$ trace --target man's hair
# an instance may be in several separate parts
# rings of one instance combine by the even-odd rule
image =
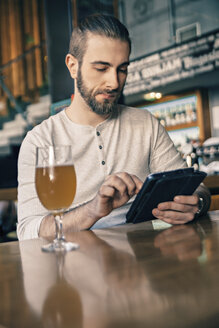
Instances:
[[[109,38],[118,39],[122,41],[128,42],[131,53],[131,42],[127,28],[116,18],[113,16],[102,14],[94,14],[84,18],[79,24],[76,28],[74,28],[71,36],[69,48],[69,53],[72,54],[81,64],[87,45],[87,36],[89,32],[98,35],[105,36]]]

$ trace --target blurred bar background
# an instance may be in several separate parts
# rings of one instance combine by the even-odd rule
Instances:
[[[21,143],[28,130],[46,118],[61,110],[72,101],[74,94],[73,82],[65,65],[65,59],[72,30],[83,16],[98,12],[114,15],[120,19],[129,29],[132,41],[131,63],[125,89],[120,101],[128,105],[150,110],[165,127],[187,163],[208,173],[206,182],[212,193],[212,209],[219,209],[219,9],[219,0],[96,0],[92,1],[80,0],[0,0],[0,7],[0,241],[16,239],[15,229],[16,217],[17,159]]]

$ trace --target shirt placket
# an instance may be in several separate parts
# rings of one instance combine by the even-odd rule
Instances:
[[[103,170],[104,175],[106,175],[107,169],[107,163],[105,154],[104,149],[104,144],[102,136],[102,133],[100,128],[96,128],[96,141],[98,149],[99,161],[100,166],[101,170]]]

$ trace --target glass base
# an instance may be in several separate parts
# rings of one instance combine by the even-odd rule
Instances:
[[[63,252],[75,250],[79,248],[79,244],[70,242],[60,241],[56,241],[49,244],[42,246],[42,251],[47,252]]]

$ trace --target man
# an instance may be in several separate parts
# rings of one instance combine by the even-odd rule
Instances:
[[[50,236],[55,233],[55,226],[53,217],[46,211],[40,203],[35,190],[34,180],[35,168],[35,152],[37,146],[69,144],[73,146],[74,163],[77,176],[77,191],[75,199],[70,211],[65,215],[63,222],[64,231],[106,227],[124,223],[125,215],[133,200],[133,196],[137,194],[141,187],[143,181],[149,173],[180,168],[185,165],[165,130],[149,112],[139,109],[118,105],[118,100],[122,92],[126,80],[131,44],[127,29],[114,17],[97,14],[85,18],[78,27],[74,29],[70,43],[69,53],[66,57],[66,64],[75,83],[75,91],[74,100],[68,108],[46,120],[29,132],[22,144],[19,156],[18,171],[18,235],[19,239],[24,239]],[[209,195],[204,186],[200,186],[196,193],[191,196],[178,196],[173,201],[160,204],[153,211],[154,216],[171,224],[181,224],[192,221],[198,209],[199,197],[204,198],[204,205],[202,213],[209,208]]]

